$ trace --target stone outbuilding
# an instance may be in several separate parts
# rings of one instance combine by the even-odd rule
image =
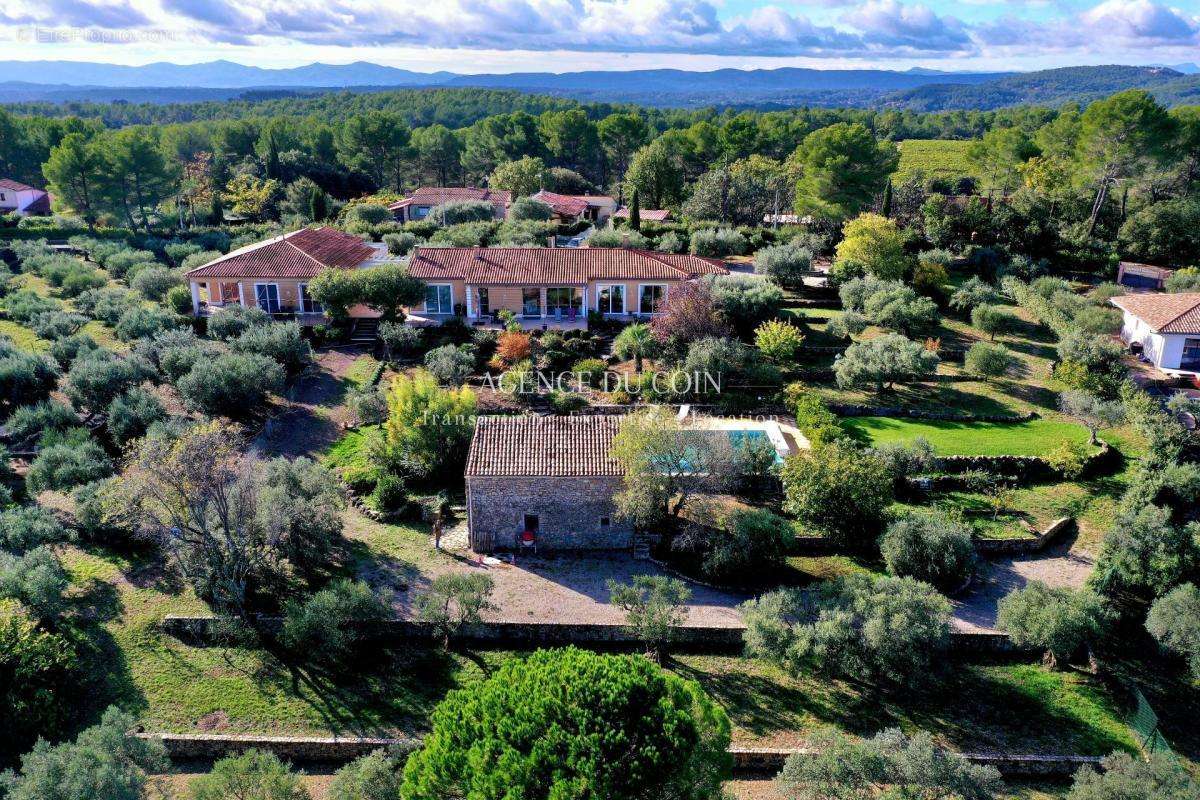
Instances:
[[[522,548],[522,540],[541,551],[623,549],[633,546],[632,524],[617,518],[613,497],[622,487],[622,468],[610,453],[622,416],[485,416],[478,419],[465,474],[470,547],[480,553]]]

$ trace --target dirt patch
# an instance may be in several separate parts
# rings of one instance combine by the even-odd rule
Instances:
[[[196,725],[197,729],[203,732],[210,733],[223,730],[228,727],[229,721],[228,715],[224,710],[212,712],[201,717],[197,721]]]
[[[359,348],[341,348],[317,351],[313,365],[297,378],[291,394],[292,399],[280,411],[272,422],[255,443],[255,448],[267,455],[290,457],[310,456],[324,451],[341,437],[343,430],[342,426],[349,416],[344,404],[347,391],[352,387],[347,375],[362,352]]]

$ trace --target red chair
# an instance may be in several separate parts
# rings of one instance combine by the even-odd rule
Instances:
[[[529,530],[526,530],[521,533],[519,541],[522,550],[525,551],[532,550],[532,552],[536,554],[537,548],[536,536],[534,532]]]

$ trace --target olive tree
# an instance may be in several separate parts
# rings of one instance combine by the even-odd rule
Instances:
[[[781,473],[784,495],[784,510],[793,515],[801,522],[819,530],[840,545],[860,548],[874,542],[876,533],[882,525],[887,508],[893,502],[893,477],[885,460],[875,453],[862,450],[850,443],[837,440],[823,443],[786,458]]]
[[[687,604],[691,596],[691,591],[683,581],[665,576],[647,575],[637,575],[626,585],[610,578],[607,583],[611,603],[625,610],[627,623],[645,644],[648,653],[661,664],[675,630],[687,617]]]
[[[1097,435],[1099,430],[1121,424],[1125,416],[1124,404],[1118,400],[1105,400],[1085,390],[1067,390],[1060,395],[1059,406],[1063,413],[1076,419],[1088,429],[1092,446],[1098,443]]]
[[[1164,648],[1187,659],[1193,674],[1200,677],[1200,589],[1195,584],[1189,583],[1178,586],[1155,601],[1146,620],[1146,628]]]
[[[942,513],[908,514],[889,524],[880,541],[880,549],[890,574],[915,578],[945,590],[957,588],[972,574],[976,561],[971,529],[961,521]]]
[[[1040,581],[1032,581],[1025,587],[1011,592],[1000,600],[998,607],[997,626],[1008,633],[1014,644],[1021,646],[1034,646],[1045,650],[1045,662],[1052,667],[1064,666],[1076,651],[1103,630],[1107,615],[1103,602],[1096,594],[1084,589],[1079,590],[1062,587],[1051,587]]]
[[[1157,800],[1191,800],[1200,795],[1200,784],[1187,773],[1175,759],[1163,754],[1153,755],[1148,759],[1123,753],[1114,753],[1103,759],[1101,772],[1087,765],[1077,772],[1066,800],[1127,800],[1131,798],[1143,798]]]
[[[936,354],[898,334],[892,333],[867,341],[854,343],[835,361],[834,370],[838,386],[844,388],[872,388],[879,395],[896,383],[913,381],[931,374],[936,370],[939,359]]]

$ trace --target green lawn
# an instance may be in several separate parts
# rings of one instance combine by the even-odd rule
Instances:
[[[1068,422],[1040,419],[1017,423],[960,422],[879,417],[856,417],[843,419],[842,424],[854,436],[873,445],[896,442],[909,442],[918,437],[925,437],[940,455],[1018,455],[1041,456],[1051,451],[1063,441],[1086,443],[1089,434],[1082,426]]]
[[[901,183],[920,171],[927,178],[945,178],[953,180],[965,176],[974,175],[974,170],[967,161],[966,152],[971,142],[967,140],[944,140],[910,139],[898,143],[901,156],[898,168],[892,177],[893,182]]]

